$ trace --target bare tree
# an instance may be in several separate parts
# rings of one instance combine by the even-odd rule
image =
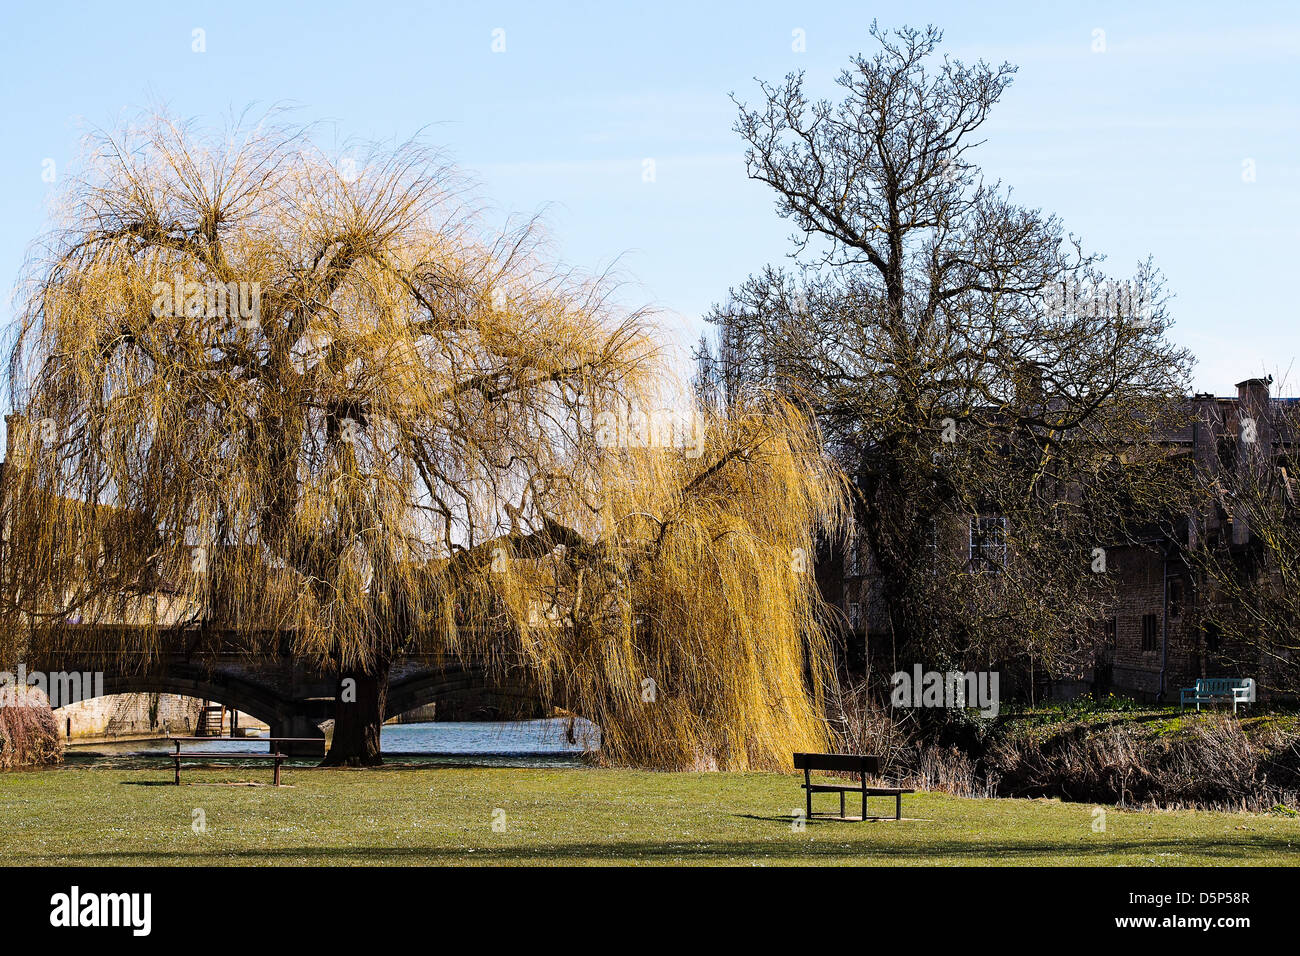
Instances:
[[[942,35],[934,27],[885,33],[872,25],[879,52],[855,58],[837,79],[846,94],[840,103],[808,98],[802,73],[768,86],[757,109],[738,103],[750,177],[773,187],[778,213],[794,224],[792,264],[754,274],[710,314],[721,345],[712,376],[724,382],[760,383],[806,397],[855,485],[855,519],[878,578],[896,651],[957,662],[964,658],[1065,660],[1083,639],[1106,593],[1105,576],[1093,572],[1094,550],[1129,537],[1136,520],[1156,520],[1170,470],[1156,442],[1185,389],[1190,357],[1162,337],[1170,323],[1161,278],[1149,261],[1126,283],[1109,278],[1055,217],[1015,204],[1002,184],[986,182],[971,157],[981,127],[1016,72],[1011,65],[966,64],[936,54]]]

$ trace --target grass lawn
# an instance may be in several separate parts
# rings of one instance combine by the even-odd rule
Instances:
[[[1094,806],[1049,800],[961,799],[935,794],[904,796],[904,822],[810,822],[802,833],[792,830],[791,812],[803,803],[797,777],[773,774],[694,774],[585,769],[400,768],[354,771],[286,768],[284,788],[222,785],[229,782],[270,780],[269,767],[186,770],[182,787],[170,786],[170,766],[156,770],[62,769],[0,774],[0,823],[8,864],[276,864],[767,864],[958,865],[1239,865],[1300,863],[1300,820],[1286,816],[1200,812],[1126,812],[1106,807],[1104,832],[1094,832]],[[819,795],[815,809],[838,810],[834,795]],[[874,812],[892,812],[892,799],[878,797]],[[207,829],[194,832],[199,809]]]

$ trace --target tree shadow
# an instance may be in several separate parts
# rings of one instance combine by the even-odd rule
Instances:
[[[142,851],[119,850],[74,854],[91,865],[153,865],[158,862],[200,865],[242,864],[247,865],[383,865],[453,864],[459,862],[581,865],[586,862],[646,862],[733,863],[738,859],[786,864],[835,864],[856,858],[864,863],[887,865],[1004,864],[1042,866],[1107,865],[1108,858],[1130,853],[1152,857],[1164,852],[1207,857],[1218,863],[1242,862],[1244,852],[1283,851],[1295,854],[1294,840],[1270,837],[1239,844],[1202,844],[1181,839],[1131,840],[1079,844],[1042,840],[1014,843],[927,841],[923,847],[870,844],[813,843],[798,839],[752,840],[716,843],[621,841],[472,847],[428,846],[389,847],[323,846],[223,850],[218,857],[207,851]],[[67,860],[68,854],[45,854],[26,857],[33,862]],[[1133,864],[1129,858],[1115,863]]]
[[[275,784],[258,781],[203,781],[184,781],[179,787],[241,787],[271,789],[294,789],[294,784],[282,783],[277,787]],[[119,785],[132,786],[180,788],[172,781],[119,781]]]
[[[856,816],[847,816],[842,818],[833,814],[826,814],[816,813],[811,817],[804,818],[804,822],[808,824],[862,823],[883,822],[893,823],[898,822],[933,822],[928,818],[918,818],[904,817],[898,820],[893,816],[868,816],[865,821]],[[789,824],[795,819],[793,815],[775,816],[751,814],[733,814],[735,818],[764,822],[771,822]]]

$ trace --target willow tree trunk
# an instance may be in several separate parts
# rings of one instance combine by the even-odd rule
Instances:
[[[377,663],[369,672],[346,672],[341,675],[335,699],[335,720],[331,746],[321,766],[377,766],[383,764],[380,738],[385,708],[389,666],[387,661]]]

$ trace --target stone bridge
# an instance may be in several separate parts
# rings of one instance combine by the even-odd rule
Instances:
[[[260,645],[274,649],[251,653],[235,636],[196,628],[164,633],[159,652],[151,656],[131,651],[90,652],[65,650],[56,645],[30,655],[25,662],[27,671],[103,673],[102,694],[169,693],[208,700],[245,713],[268,724],[272,736],[317,738],[319,745],[299,745],[290,751],[298,755],[324,754],[325,737],[320,724],[334,718],[338,678],[314,668],[292,654],[284,637]],[[542,717],[539,693],[523,681],[505,682],[490,676],[480,660],[432,655],[406,655],[392,662],[384,715],[386,719],[432,702],[454,717]],[[83,638],[68,632],[58,644],[69,647],[88,646]]]

